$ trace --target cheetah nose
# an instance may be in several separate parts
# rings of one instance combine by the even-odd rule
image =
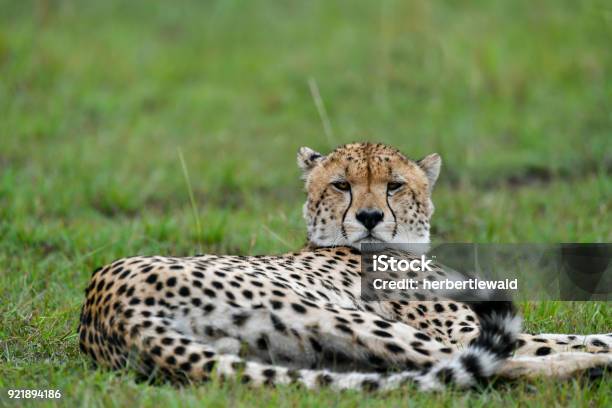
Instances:
[[[383,220],[384,215],[381,211],[373,209],[363,209],[358,211],[356,215],[356,219],[362,224],[370,231],[379,223]]]

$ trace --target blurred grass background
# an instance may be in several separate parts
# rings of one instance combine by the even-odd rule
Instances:
[[[402,405],[412,398],[424,403],[460,404],[521,403],[573,405],[610,403],[608,379],[600,386],[539,384],[483,393],[447,393],[435,396],[414,396],[410,388],[387,396],[312,394],[291,390],[253,392],[238,386],[208,386],[187,390],[137,385],[129,378],[88,370],[87,361],[79,355],[75,331],[83,290],[92,269],[116,258],[133,254],[270,253],[299,248],[305,241],[300,207],[304,197],[294,159],[298,146],[307,145],[325,152],[342,143],[367,140],[392,144],[414,159],[435,151],[441,154],[445,164],[434,196],[433,239],[466,242],[611,242],[612,162],[612,6],[606,1],[305,1],[266,2],[262,1],[22,1],[0,1],[0,387],[61,388],[70,403],[124,405],[130,403],[237,405],[282,403],[292,405]],[[550,303],[523,305],[529,330],[594,332],[611,330],[610,303],[575,304]],[[312,90],[319,92],[330,127],[326,132]],[[188,184],[193,194],[202,228],[196,225]]]

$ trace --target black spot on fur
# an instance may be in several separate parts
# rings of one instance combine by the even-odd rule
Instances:
[[[250,315],[247,313],[238,313],[240,314],[236,314],[232,315],[232,320],[235,325],[240,327],[241,326],[250,318]]]
[[[282,333],[286,333],[287,329],[286,325],[282,322],[278,316],[272,313],[270,316],[274,329]]]
[[[301,305],[300,304],[292,303],[291,306],[297,313],[304,314],[306,313],[306,308],[305,308]]]
[[[353,330],[349,327],[347,325],[341,324],[337,324],[335,327],[339,330],[347,334],[353,334]]]
[[[392,353],[395,354],[403,353],[405,350],[400,346],[395,343],[386,343],[385,346],[386,349]]]
[[[312,347],[315,352],[322,352],[323,349],[320,343],[315,339],[311,337],[309,337],[309,341]]]
[[[328,386],[332,383],[333,383],[333,379],[330,375],[326,374],[319,374],[316,378],[316,384],[321,387]]]
[[[440,382],[444,384],[451,384],[454,378],[454,373],[452,369],[450,368],[443,368],[436,373],[436,376]]]
[[[376,391],[379,387],[380,386],[378,382],[374,380],[371,380],[367,379],[362,382],[361,387],[363,391],[372,392],[372,391]]]
[[[384,338],[388,338],[393,337],[391,334],[383,330],[374,330],[372,333],[377,336],[380,337]]]
[[[158,276],[157,274],[152,274],[148,276],[146,280],[147,283],[152,284],[156,283]]]
[[[262,336],[257,339],[256,344],[258,349],[264,351],[268,349],[268,340],[266,335],[264,333]]]
[[[380,328],[384,328],[383,329],[387,328],[391,326],[391,324],[385,321],[381,320],[376,320],[372,322]]]
[[[479,379],[483,377],[482,372],[482,368],[478,357],[474,355],[469,354],[461,357],[461,361],[466,371],[472,374],[474,378]]]
[[[551,348],[549,347],[541,347],[537,349],[535,353],[538,356],[543,356],[547,355],[551,353]]]
[[[263,376],[268,379],[271,380],[276,376],[276,370],[272,369],[273,368],[263,369],[262,374]]]
[[[214,368],[216,364],[216,361],[212,360],[207,362],[203,365],[203,370],[207,372],[211,372]]]

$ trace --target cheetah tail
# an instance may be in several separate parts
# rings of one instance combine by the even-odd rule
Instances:
[[[437,363],[426,369],[406,371],[390,374],[355,372],[342,373],[325,370],[296,369],[247,361],[235,355],[219,354],[212,348],[183,334],[169,330],[163,337],[141,333],[135,347],[141,351],[139,369],[142,374],[161,373],[165,378],[175,381],[190,381],[199,382],[208,380],[213,372],[220,378],[239,378],[242,382],[258,385],[288,384],[297,383],[310,389],[326,386],[336,390],[353,389],[374,390],[378,389],[385,390],[397,388],[406,383],[415,383],[421,390],[433,390],[442,389],[450,383],[462,388],[474,386],[494,375],[504,360],[510,356],[522,324],[511,302],[480,302],[471,304],[479,319],[481,330],[479,335],[465,350]]]
[[[453,383],[460,387],[465,388],[481,384],[496,374],[501,366],[511,355],[516,346],[517,338],[521,331],[522,321],[511,301],[481,301],[467,303],[477,315],[480,325],[479,335],[472,341],[466,349],[447,360],[440,361],[428,372],[424,374],[420,381],[423,389],[441,389],[446,383]]]

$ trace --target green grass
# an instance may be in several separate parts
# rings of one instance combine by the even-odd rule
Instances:
[[[573,380],[561,385],[545,381],[486,391],[422,394],[409,387],[387,394],[312,392],[291,388],[253,390],[236,384],[216,384],[178,389],[137,384],[131,376],[91,370],[86,359],[79,354],[75,331],[84,288],[93,269],[114,259],[133,254],[276,253],[300,247],[305,239],[300,205],[304,199],[295,162],[295,150],[302,144],[326,151],[338,144],[361,139],[390,143],[416,159],[436,150],[444,159],[443,173],[435,193],[434,238],[440,241],[479,242],[608,242],[612,240],[611,204],[612,192],[612,97],[612,8],[604,1],[483,2],[375,1],[203,2],[106,1],[100,2],[0,0],[0,365],[0,388],[60,388],[68,405],[257,406],[302,406],[507,405],[610,406],[610,379],[588,385]],[[612,331],[610,303],[556,303],[524,305],[527,328],[532,331],[585,332]],[[308,83],[317,85],[332,128],[325,131]],[[0,405],[12,403],[2,390]]]

